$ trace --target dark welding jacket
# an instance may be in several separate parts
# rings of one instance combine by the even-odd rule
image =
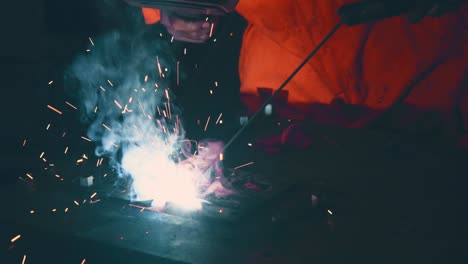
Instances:
[[[282,98],[292,107],[282,112],[297,119],[310,118],[317,122],[353,127],[362,127],[375,120],[380,112],[397,107],[399,115],[393,116],[393,123],[398,126],[406,126],[417,122],[431,130],[435,122],[446,130],[449,135],[460,138],[468,131],[468,96],[467,81],[468,49],[467,3],[459,11],[439,18],[426,18],[418,24],[411,24],[404,16],[353,27],[343,26],[303,69],[297,75],[286,88],[286,92]],[[336,12],[342,4],[354,1],[338,0],[332,1],[310,0],[240,0],[236,10],[249,22],[243,37],[239,67],[242,99],[252,114],[263,100],[261,95],[278,88],[308,54],[324,37],[340,19]],[[156,23],[159,19],[159,10],[142,9],[147,24]]]

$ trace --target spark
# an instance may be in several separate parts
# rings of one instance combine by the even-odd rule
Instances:
[[[87,154],[83,154],[82,156],[84,159],[88,159],[89,158],[85,155]]]
[[[86,259],[83,259],[81,263],[81,264],[85,264],[86,263]]]
[[[331,215],[333,215],[333,212],[331,210],[327,210],[327,212]]]
[[[50,126],[52,125],[49,123],[46,128],[46,130],[49,130]]]
[[[76,110],[77,110],[77,107],[76,107],[67,101],[65,103],[71,107],[72,108]]]
[[[11,243],[13,243],[22,237],[20,236],[22,235],[18,235],[16,236],[11,239]]]
[[[82,136],[81,137],[81,138],[89,142],[92,142],[92,140],[86,137]]]
[[[129,204],[129,206],[138,208],[143,210],[147,208],[145,207],[133,204]]]
[[[212,37],[214,28],[214,23],[211,23],[211,25],[209,37],[210,39]]]
[[[92,201],[94,200],[90,200],[90,203],[93,204],[97,203],[101,201],[101,199],[97,199],[97,200]]]
[[[105,124],[103,124],[101,125],[109,131],[111,131],[111,129]]]
[[[158,68],[159,72],[161,78],[162,76],[162,71],[159,59],[158,55],[157,57],[156,55]]]
[[[102,91],[103,89],[104,93],[106,91],[104,87],[100,86],[99,86]]]
[[[56,211],[55,207],[53,210],[52,208],[52,212],[56,212]]]
[[[64,153],[65,154],[67,154],[68,150],[68,147],[66,147]]]
[[[216,42],[217,40],[218,39],[214,39],[213,42]]]
[[[168,92],[168,89],[165,89],[165,93],[166,97],[168,100],[169,101],[170,100]]]
[[[219,82],[215,81],[215,87],[218,87],[218,83]]]
[[[120,103],[116,100],[114,100],[114,102],[121,110],[122,108],[122,107]]]
[[[172,36],[170,41],[172,44],[174,40],[174,36]]]
[[[110,84],[109,85],[113,87],[113,83],[109,80],[106,81]]]
[[[130,97],[128,103],[132,103],[133,99],[133,97]]]
[[[89,40],[92,46],[94,46],[94,43],[91,37],[89,37]]]
[[[140,100],[137,100],[141,110],[145,116],[147,115],[144,109],[144,108],[141,103]]]
[[[210,94],[213,94],[213,90],[210,90]]]
[[[169,103],[166,103],[168,111],[169,117],[171,119],[172,119],[172,115],[171,108]]]
[[[220,120],[219,124],[223,124],[223,120]]]
[[[79,204],[75,199],[74,201],[75,205],[79,206]]]
[[[84,161],[84,159],[79,159],[75,162],[79,164],[80,163]]]
[[[144,82],[147,82],[148,80],[148,75],[145,75]]]
[[[27,256],[25,254],[23,257],[22,264],[25,264]]]
[[[25,138],[22,145],[24,146],[22,147],[25,147],[27,140]]]
[[[60,178],[61,176],[57,174],[55,174],[55,177]]]
[[[184,55],[188,54],[187,53],[187,48],[184,48]]]
[[[36,212],[33,210],[31,210],[30,213],[33,214]]]
[[[219,155],[219,160],[222,161],[223,161],[224,157],[224,155],[225,154],[221,153]]]
[[[66,208],[65,208],[64,212],[67,213],[69,209],[68,207]]]
[[[42,159],[44,155],[45,152],[42,152],[40,156],[40,159]]]
[[[143,92],[146,92],[146,90],[143,86],[143,88],[141,88]]]
[[[47,105],[48,108],[53,111],[61,115],[62,115],[62,112],[54,107],[49,105]]]
[[[248,147],[249,145],[251,148],[252,144],[253,143],[248,143]]]
[[[49,85],[53,84],[54,81],[52,80],[47,84]]]
[[[205,132],[207,129],[209,124],[210,118],[210,116],[209,116],[206,123],[204,130]]]
[[[219,211],[219,214],[223,214],[224,213],[223,209],[219,209],[218,213]]]
[[[250,162],[236,167],[235,166],[234,170],[244,167],[254,164],[254,162]]]
[[[94,113],[97,113],[98,107],[97,105],[94,110]]]
[[[27,173],[26,176],[29,177],[32,181],[34,179],[31,174]]]
[[[133,110],[128,108],[128,105],[126,104],[123,111],[122,110],[122,114],[124,114],[128,112],[129,113],[133,112]]]
[[[179,76],[180,65],[180,61],[177,61],[176,68],[176,82],[177,86],[179,86],[179,82],[180,74]]]
[[[89,197],[92,199],[97,195],[96,191],[95,193],[94,193]]]

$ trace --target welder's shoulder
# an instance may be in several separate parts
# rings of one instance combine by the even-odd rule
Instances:
[[[335,0],[331,1],[313,0],[259,0],[255,1],[247,0],[240,0],[236,8],[239,13],[246,18],[249,23],[269,29],[293,29],[289,26],[300,27],[305,26],[310,27],[310,20],[320,21],[325,24],[329,22],[337,20],[338,16],[337,12],[340,6],[346,3],[355,2],[352,0]]]

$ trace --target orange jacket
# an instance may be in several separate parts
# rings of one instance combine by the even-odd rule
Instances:
[[[468,132],[468,92],[466,79],[468,60],[467,44],[468,30],[466,17],[468,8],[466,4],[460,12],[437,18],[426,18],[418,24],[413,25],[404,17],[399,17],[354,27],[343,26],[290,83],[287,87],[289,103],[303,105],[314,103],[329,105],[338,98],[350,105],[360,105],[372,110],[386,109],[401,96],[416,79],[425,71],[436,65],[434,71],[416,86],[405,100],[404,104],[425,111],[441,113],[451,119],[456,111],[464,113],[464,129]],[[353,1],[341,0],[329,1],[307,0],[240,0],[237,10],[249,23],[244,35],[239,66],[242,95],[256,95],[259,88],[277,88],[339,20],[337,10],[342,4]],[[146,23],[156,23],[159,19],[159,10],[143,8]],[[356,127],[365,124],[365,120],[352,120]],[[346,125],[353,126],[349,121]]]

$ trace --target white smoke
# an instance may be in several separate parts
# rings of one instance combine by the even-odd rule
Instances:
[[[69,86],[73,94],[79,95],[82,118],[89,126],[88,137],[96,143],[96,156],[113,156],[114,165],[122,177],[131,177],[133,181],[132,189],[139,200],[151,200],[160,205],[166,202],[171,202],[193,208],[199,206],[198,197],[198,184],[203,177],[202,173],[180,165],[180,141],[184,139],[183,128],[180,121],[180,111],[173,102],[175,98],[168,87],[170,83],[171,66],[174,62],[169,53],[163,53],[167,50],[158,38],[147,38],[145,33],[125,33],[113,32],[100,37],[93,39],[94,46],[90,46],[90,51],[77,57],[67,72],[67,79],[75,81],[74,85]]]

